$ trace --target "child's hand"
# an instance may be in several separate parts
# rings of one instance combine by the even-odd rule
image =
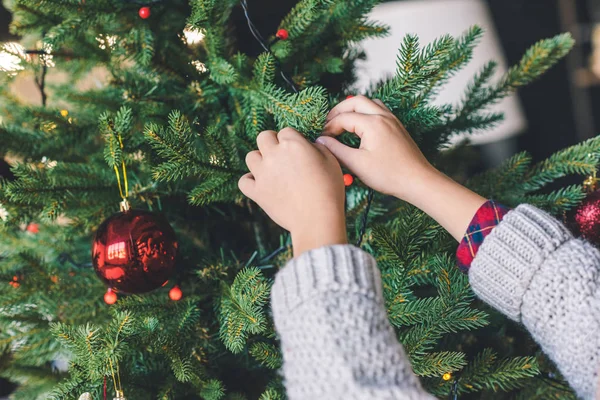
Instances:
[[[250,172],[240,178],[238,185],[241,191],[260,206],[278,225],[291,232],[295,256],[305,251],[327,245],[347,243],[344,212],[344,203],[345,193],[341,168],[333,155],[322,145],[309,143],[301,134],[291,128],[286,128],[278,133],[271,131],[262,131],[257,138],[258,150],[247,153],[246,162]]]
[[[371,100],[363,96],[355,96],[340,103],[331,110],[327,118],[322,137],[316,141],[326,146],[336,157],[339,161],[349,169],[367,185],[380,192],[393,195],[409,202],[414,202],[417,190],[425,183],[426,178],[434,169],[425,158],[400,121],[378,100]],[[332,137],[339,135],[345,131],[352,132],[361,138],[360,149],[354,149],[344,145]]]
[[[453,181],[435,169],[426,159],[399,120],[378,100],[371,100],[363,96],[356,96],[340,103],[329,112],[323,135],[316,142],[325,145],[338,159],[367,185],[378,191],[396,196],[418,207],[437,221],[455,238],[460,241],[473,216],[481,205],[485,202],[484,198]],[[359,150],[344,145],[331,136],[336,136],[345,131],[353,132],[362,139]]]

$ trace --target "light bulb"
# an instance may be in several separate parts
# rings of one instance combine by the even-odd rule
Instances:
[[[10,42],[4,44],[0,49],[0,71],[5,72],[11,75],[16,75],[17,72],[24,69],[23,65],[21,63],[25,60],[29,60],[29,55],[25,53],[25,48],[20,44],[16,42]]]
[[[203,31],[192,26],[188,25],[183,31],[185,41],[188,45],[192,45],[196,44],[200,42],[204,39],[205,35]]]

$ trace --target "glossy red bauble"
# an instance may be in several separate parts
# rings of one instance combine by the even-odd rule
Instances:
[[[343,177],[344,185],[348,187],[348,186],[352,185],[352,184],[354,180],[353,176],[350,174],[344,174]]]
[[[104,295],[104,300],[106,304],[110,305],[115,304],[118,298],[117,294],[111,289],[109,288],[105,294]]]
[[[151,14],[150,7],[141,7],[139,10],[138,15],[139,13],[140,18],[145,19],[149,18]]]
[[[177,301],[181,299],[183,295],[182,291],[178,286],[174,286],[169,292],[169,298],[174,301]]]
[[[165,285],[174,272],[178,245],[175,233],[165,218],[158,214],[146,211],[132,209],[112,216],[105,220],[97,230],[92,249],[92,259],[94,268],[98,276],[113,290],[126,293],[143,293]]]
[[[600,246],[600,190],[596,190],[588,195],[576,209],[573,214],[573,219],[575,224],[575,228],[574,230],[584,238],[597,246]]]
[[[35,223],[29,223],[26,229],[27,231],[27,232],[35,234],[39,233],[39,224]]]
[[[276,37],[281,40],[287,40],[289,36],[289,34],[287,30],[285,29],[279,29],[276,34]]]

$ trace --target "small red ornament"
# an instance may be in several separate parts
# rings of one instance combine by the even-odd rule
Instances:
[[[346,100],[349,99],[353,98],[355,96],[351,94],[346,96]]]
[[[106,304],[110,305],[115,304],[118,298],[116,293],[110,288],[108,288],[106,293],[104,295],[104,300]]]
[[[140,8],[138,13],[140,17],[140,18],[145,19],[149,18],[151,14],[151,12],[150,7],[145,6]]]
[[[35,223],[29,223],[26,229],[28,233],[29,232],[35,234],[39,233],[39,224]]]
[[[351,186],[354,180],[353,176],[350,174],[345,174],[343,176],[344,184],[346,187]]]
[[[276,37],[281,40],[287,40],[289,36],[289,34],[287,30],[285,29],[279,29],[276,34]]]
[[[574,230],[584,238],[597,246],[600,246],[600,190],[597,190],[590,193],[575,210],[573,214],[575,225]]]
[[[174,271],[178,245],[175,233],[165,218],[161,215],[146,211],[133,209],[115,214],[104,221],[97,230],[93,243],[92,252],[93,266],[97,274],[109,287],[118,292],[133,293],[144,293],[160,287],[166,283]]]
[[[182,292],[182,290],[176,284],[169,292],[169,298],[174,301],[177,301],[181,299],[183,295]]]
[[[20,286],[19,279],[17,275],[14,275],[12,281],[9,282],[9,284],[14,288],[18,288]]]

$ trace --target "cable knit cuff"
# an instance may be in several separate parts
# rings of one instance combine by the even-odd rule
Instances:
[[[383,302],[380,274],[373,257],[359,248],[349,245],[334,245],[311,250],[289,261],[286,265],[277,275],[271,292],[272,302],[272,309],[276,319],[279,314],[283,317],[306,300],[320,293],[331,291],[343,291],[358,292],[377,299]]]
[[[469,272],[469,278],[474,292],[483,300],[515,321],[521,321],[521,308],[523,297],[527,290],[533,277],[546,257],[563,243],[572,238],[571,233],[558,221],[546,213],[530,205],[521,205],[506,215],[503,220],[486,238],[473,262]]]

